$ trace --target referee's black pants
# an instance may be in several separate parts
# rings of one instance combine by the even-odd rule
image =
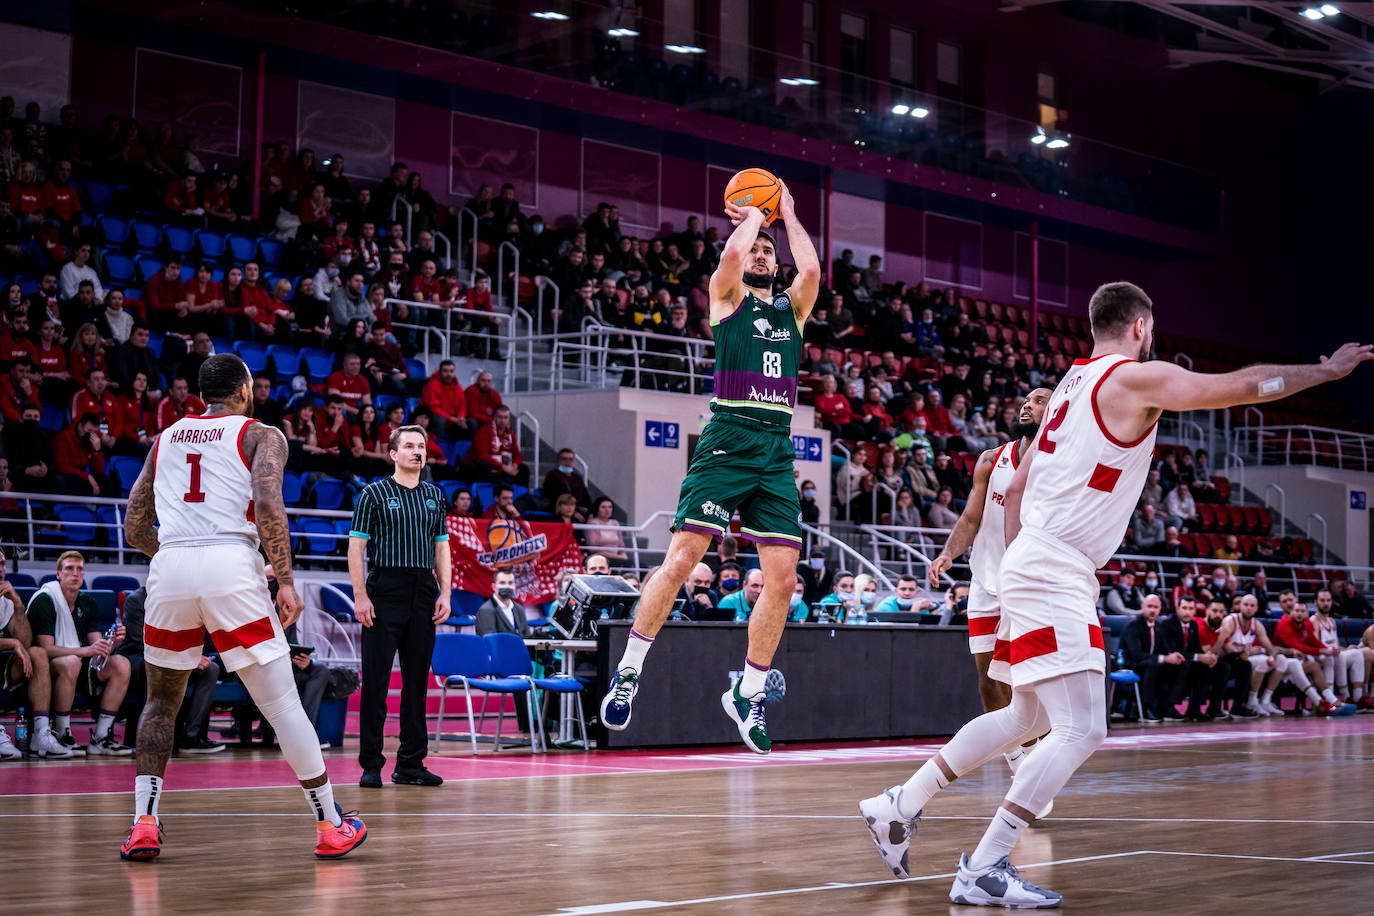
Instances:
[[[421,768],[428,746],[426,711],[430,666],[435,643],[436,625],[432,620],[439,587],[432,570],[421,568],[372,569],[367,578],[367,593],[374,606],[374,625],[362,629],[359,763],[363,769],[379,769],[384,765],[383,732],[393,659],[399,651],[402,682],[400,713],[400,744],[397,756],[397,772]]]

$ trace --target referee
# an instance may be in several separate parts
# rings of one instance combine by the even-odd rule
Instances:
[[[451,566],[442,489],[419,478],[426,464],[427,435],[421,426],[398,427],[390,436],[389,452],[396,469],[392,477],[372,483],[359,496],[350,531],[348,563],[355,599],[355,614],[362,626],[362,670],[359,762],[363,770],[359,786],[380,789],[386,704],[393,661],[399,650],[402,681],[399,748],[392,783],[438,787],[443,780],[422,765],[428,748],[426,709],[429,670],[435,642],[435,627],[450,616]]]

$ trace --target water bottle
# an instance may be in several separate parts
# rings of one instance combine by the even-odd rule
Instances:
[[[26,708],[22,705],[18,708],[17,719],[15,729],[15,734],[14,745],[22,752],[27,752],[28,738],[27,713]]]
[[[868,612],[867,607],[860,603],[852,613],[848,615],[848,622],[857,625],[866,625],[868,622]]]
[[[102,656],[92,659],[89,665],[90,672],[98,672],[102,670],[106,663],[108,656]],[[118,622],[111,625],[103,635],[102,638],[108,641],[113,639],[118,628]]]

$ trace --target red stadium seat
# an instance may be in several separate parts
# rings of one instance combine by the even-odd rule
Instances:
[[[1212,504],[1200,503],[1197,506],[1199,524],[1204,532],[1208,532],[1216,530],[1218,525],[1218,519],[1216,509]]]
[[[1242,534],[1237,537],[1239,549],[1243,555],[1248,555],[1255,545],[1255,539],[1249,535]]]
[[[1272,514],[1268,508],[1259,508],[1259,526],[1258,530],[1260,534],[1266,535],[1270,534],[1272,527]]]
[[[1016,332],[1016,343],[1020,348],[1027,349],[1032,345],[1032,339],[1030,331],[1023,327]]]
[[[993,321],[1000,323],[1005,320],[1005,307],[1000,303],[989,303],[989,315]]]
[[[974,301],[974,309],[978,319],[987,320],[989,313],[989,304],[984,300],[979,299]]]
[[[974,311],[974,307],[972,301],[967,297],[959,297],[958,306],[962,313],[972,315]]]
[[[1231,490],[1230,483],[1226,477],[1218,475],[1214,475],[1210,477],[1210,481],[1217,487],[1220,500],[1223,503],[1229,503],[1229,498]]]
[[[1242,507],[1245,523],[1245,530],[1250,533],[1256,535],[1261,535],[1265,533],[1262,529],[1259,509],[1256,507]]]

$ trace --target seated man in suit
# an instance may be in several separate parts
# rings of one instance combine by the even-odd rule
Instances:
[[[1141,606],[1141,613],[1128,622],[1123,632],[1121,642],[1126,665],[1141,676],[1140,690],[1142,703],[1141,718],[1147,722],[1159,722],[1162,717],[1175,720],[1183,718],[1169,701],[1175,694],[1177,683],[1186,676],[1186,659],[1158,619],[1162,605],[1158,595],[1145,596]]]
[[[1160,623],[1170,644],[1176,646],[1186,659],[1186,672],[1184,677],[1175,679],[1174,691],[1166,700],[1168,709],[1172,709],[1187,691],[1188,703],[1185,718],[1192,721],[1211,721],[1216,719],[1227,680],[1228,667],[1220,663],[1217,656],[1203,647],[1199,622],[1195,619],[1196,603],[1190,595],[1180,597],[1175,615],[1161,619]],[[1202,712],[1204,704],[1208,704],[1208,712]]]

